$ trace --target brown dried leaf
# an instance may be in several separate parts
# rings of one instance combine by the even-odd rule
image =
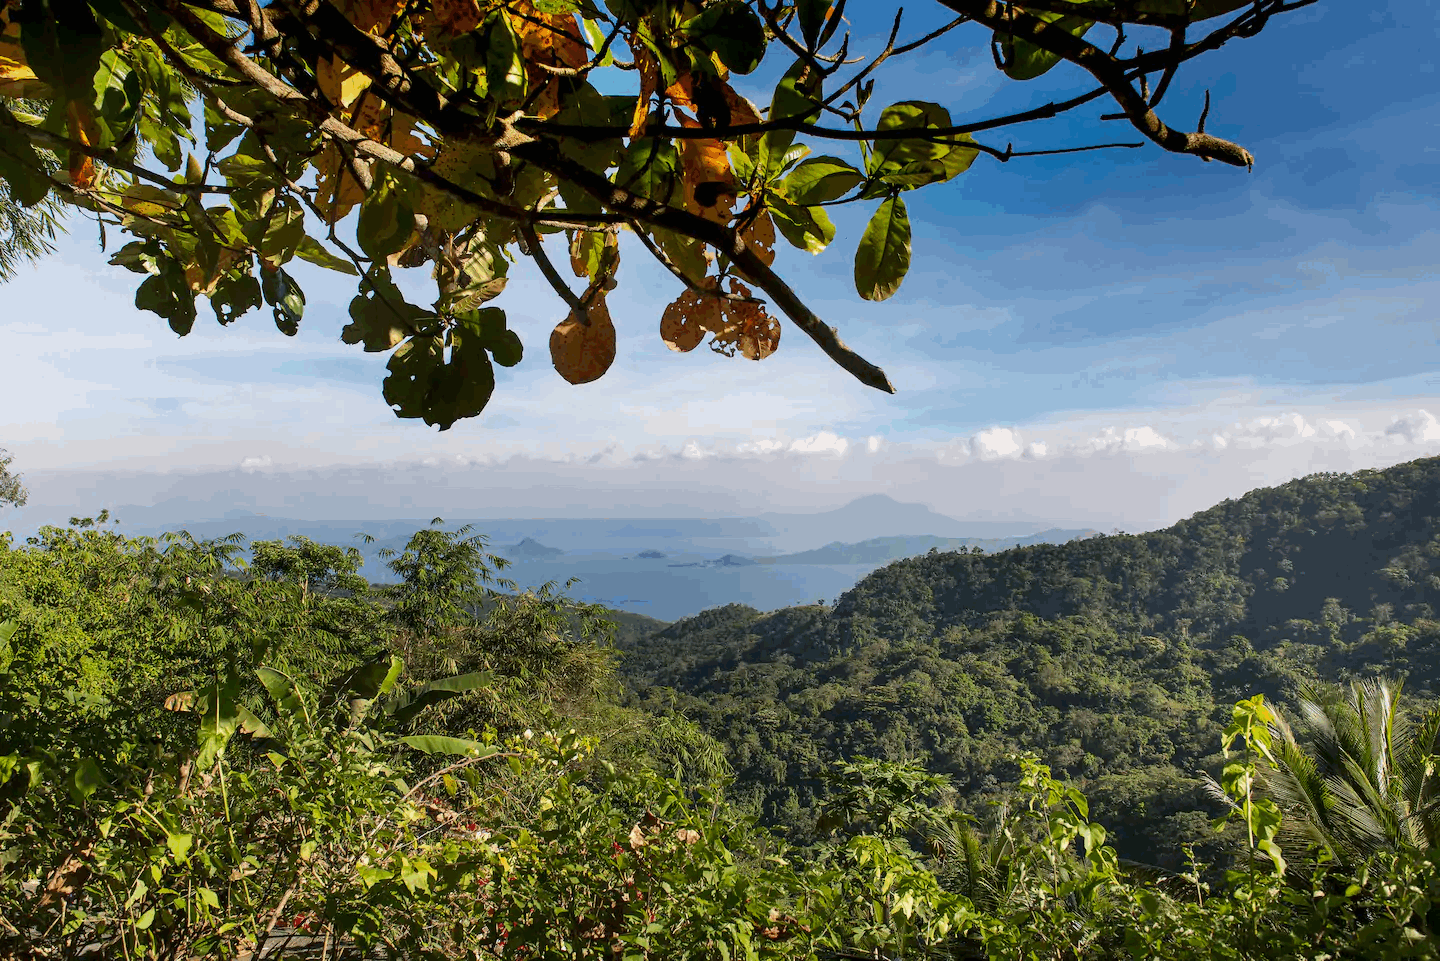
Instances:
[[[765,265],[769,266],[774,263],[776,234],[774,224],[768,211],[763,210],[754,217],[740,233],[740,238]]]
[[[725,330],[725,325],[719,297],[703,295],[692,289],[686,289],[663,313],[660,325],[660,334],[669,349],[679,352],[688,352],[698,346],[707,331],[714,332]]]
[[[165,710],[175,712],[187,712],[192,711],[196,695],[194,691],[183,691],[169,695],[164,702],[163,706]]]
[[[725,327],[717,333],[711,347],[732,357],[737,350],[749,360],[761,360],[773,354],[778,347],[781,331],[781,324],[767,313],[763,304],[750,301],[725,300],[720,301],[726,322]],[[751,290],[732,276],[729,282],[729,293],[739,297],[751,297]]]
[[[552,361],[558,373],[571,384],[584,384],[598,379],[606,373],[616,357],[616,331],[602,290],[594,294],[587,312],[589,324],[583,324],[574,311],[551,332],[550,347]]]
[[[456,36],[474,31],[480,26],[484,19],[477,0],[432,0],[430,13],[427,17],[425,24],[427,32],[432,31],[441,36]]]
[[[629,835],[628,842],[633,851],[648,845],[648,840],[639,823],[633,827]]]
[[[761,116],[753,103],[733,90],[727,82],[722,82],[720,86],[725,101],[730,111],[730,121],[732,125],[755,124],[762,122]]]
[[[687,139],[682,141],[681,150],[684,173],[683,190],[686,206],[689,211],[717,223],[727,223],[733,218],[733,206],[737,197],[733,172],[726,147],[721,141],[708,139]],[[680,114],[680,123],[687,128],[698,128],[700,123]]]

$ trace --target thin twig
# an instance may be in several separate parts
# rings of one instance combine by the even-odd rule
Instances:
[[[585,306],[568,286],[545,252],[538,234],[532,225],[527,224],[520,226],[520,233],[525,243],[525,252],[535,260],[545,278],[580,321],[588,326],[588,318]]]

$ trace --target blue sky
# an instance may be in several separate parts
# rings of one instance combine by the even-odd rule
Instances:
[[[12,362],[0,388],[0,442],[30,474],[38,513],[86,508],[42,489],[48,478],[77,470],[159,476],[170,491],[191,471],[227,471],[323,499],[326,469],[373,471],[376,510],[390,503],[385,476],[417,464],[494,511],[744,511],[832,506],[877,491],[953,514],[1141,529],[1170,522],[1227,496],[1310,472],[1380,466],[1440,452],[1436,194],[1440,79],[1435,72],[1436,7],[1395,1],[1361,7],[1322,1],[1182,69],[1161,113],[1175,126],[1192,130],[1207,87],[1213,98],[1208,130],[1244,143],[1258,158],[1254,173],[1147,149],[995,162],[982,158],[956,183],[908,194],[916,241],[914,267],[897,297],[876,306],[854,295],[850,260],[868,209],[841,212],[837,244],[819,258],[787,249],[778,264],[817,311],[896,382],[893,398],[857,385],[788,325],[778,353],[764,363],[666,351],[655,330],[675,285],[628,246],[612,308],[620,333],[620,360],[601,382],[571,388],[550,369],[544,343],[564,309],[523,264],[501,302],[527,343],[526,361],[503,376],[488,412],[443,434],[391,417],[379,394],[384,360],[337,341],[352,288],[311,271],[299,273],[310,301],[300,337],[287,340],[255,313],[228,331],[204,321],[183,341],[131,305],[133,275],[105,266],[83,221],[54,257],[1,290],[0,332]],[[1089,88],[1067,65],[1028,85],[1003,81],[991,65],[983,31],[962,28],[948,48],[897,63],[876,89],[875,104],[920,97],[942,101],[958,120],[1016,109]],[[1124,123],[1098,121],[1099,105],[1068,118],[991,133],[987,142],[1025,149],[1136,139]],[[765,67],[747,92],[763,104]],[[893,6],[861,5],[877,17]]]

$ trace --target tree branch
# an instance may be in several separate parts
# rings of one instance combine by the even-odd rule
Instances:
[[[1188,154],[1237,166],[1253,167],[1254,158],[1247,150],[1237,144],[1201,132],[1187,133],[1169,128],[1132,86],[1126,69],[1134,63],[1123,64],[1100,49],[1016,7],[1004,5],[997,0],[938,0],[944,5],[994,29],[1027,41],[1085,69],[1098,80],[1117,102],[1135,128],[1154,143],[1171,152]]]

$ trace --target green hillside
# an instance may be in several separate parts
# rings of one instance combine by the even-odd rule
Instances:
[[[1215,768],[1217,737],[1234,701],[1258,691],[1288,699],[1302,682],[1378,673],[1405,678],[1412,695],[1433,696],[1440,681],[1440,626],[1431,603],[1439,593],[1440,459],[1348,475],[1320,474],[1223,503],[1162,531],[1016,548],[996,555],[963,550],[898,561],[864,579],[832,609],[805,607],[765,614],[738,605],[707,612],[646,637],[624,639],[623,668],[636,703],[680,709],[727,744],[740,780],[736,788],[771,823],[798,836],[813,819],[821,772],[832,759],[861,755],[892,760],[915,759],[952,776],[967,805],[979,809],[1017,775],[1005,756],[1030,747],[1093,796],[1099,819],[1115,827],[1121,855],[1171,864],[1181,841],[1214,843],[1196,772]]]

